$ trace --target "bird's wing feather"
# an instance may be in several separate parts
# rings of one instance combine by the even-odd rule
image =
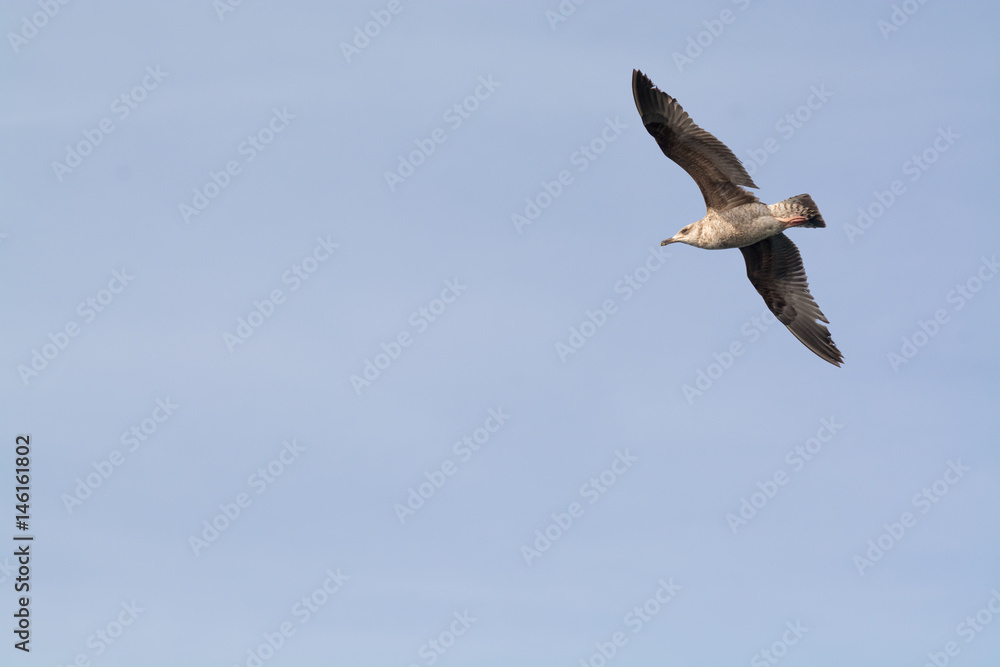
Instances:
[[[704,197],[707,206],[719,211],[758,201],[755,196],[739,186],[756,187],[740,161],[725,144],[695,124],[674,98],[656,88],[647,76],[637,70],[633,70],[633,92],[636,105],[645,127],[655,139],[665,155],[682,167],[697,183]]]
[[[798,249],[784,234],[780,233],[749,246],[740,248],[745,258],[748,277],[774,315],[807,347],[823,359],[839,367],[844,358],[833,341],[828,329],[817,321],[829,323],[819,308],[808,289],[807,279]]]

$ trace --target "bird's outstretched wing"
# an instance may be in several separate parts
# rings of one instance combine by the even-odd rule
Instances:
[[[800,254],[795,245],[784,234],[780,233],[749,246],[740,248],[745,258],[748,277],[774,315],[807,347],[823,359],[837,366],[843,362],[843,357],[833,341],[828,329],[817,321],[829,323],[819,308],[809,291],[807,280]]]
[[[674,98],[656,88],[647,76],[634,69],[632,82],[634,99],[643,123],[649,133],[653,136],[665,155],[682,167],[697,183],[704,197],[707,206],[719,211],[758,201],[755,196],[739,186],[756,187],[740,161],[725,144],[695,124]]]

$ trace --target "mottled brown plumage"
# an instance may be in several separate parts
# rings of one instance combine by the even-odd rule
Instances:
[[[740,185],[757,188],[742,164],[725,144],[695,124],[675,99],[657,89],[642,72],[633,70],[633,95],[645,128],[655,139],[665,155],[682,167],[695,181],[700,188],[708,208],[720,212],[742,205],[754,203],[759,200]]]
[[[832,340],[829,330],[818,321],[829,323],[810,293],[800,254],[795,246],[782,232],[792,227],[825,227],[825,222],[812,199],[807,193],[767,206],[742,186],[757,188],[739,160],[725,144],[695,124],[675,99],[656,88],[643,73],[634,69],[632,83],[634,99],[642,121],[665,155],[682,167],[696,182],[705,200],[707,212],[704,218],[685,227],[661,245],[679,242],[706,249],[740,248],[746,261],[748,277],[774,315],[805,345],[820,357],[839,367],[844,358]]]

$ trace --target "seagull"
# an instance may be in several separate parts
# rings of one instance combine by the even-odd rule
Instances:
[[[757,188],[740,161],[726,145],[694,123],[674,98],[656,88],[647,76],[638,70],[633,70],[632,86],[635,103],[644,125],[667,157],[674,161],[694,179],[703,195],[707,208],[706,217],[684,227],[672,237],[661,242],[661,246],[679,242],[705,249],[739,248],[744,255],[748,277],[771,311],[800,342],[821,358],[837,366],[843,362],[843,356],[834,343],[827,327],[818,322],[829,323],[810,293],[800,253],[783,232],[791,227],[826,227],[825,222],[809,194],[802,194],[771,205],[764,204],[742,186]]]

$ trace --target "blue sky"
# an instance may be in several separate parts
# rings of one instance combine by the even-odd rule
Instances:
[[[3,647],[23,665],[721,665],[987,665],[1000,654],[997,414],[998,237],[988,203],[997,175],[998,9],[990,3],[561,2],[177,3],[18,1],[4,4],[0,270],[2,274],[4,493],[13,496],[16,436],[31,435],[31,654]],[[790,231],[846,365],[838,369],[818,358],[771,318],[746,276],[741,254],[657,244],[705,213],[698,189],[642,128],[629,90],[632,68],[640,68],[743,160],[768,203],[808,191],[829,226]],[[0,603],[9,615],[17,609],[13,555],[0,560]]]

